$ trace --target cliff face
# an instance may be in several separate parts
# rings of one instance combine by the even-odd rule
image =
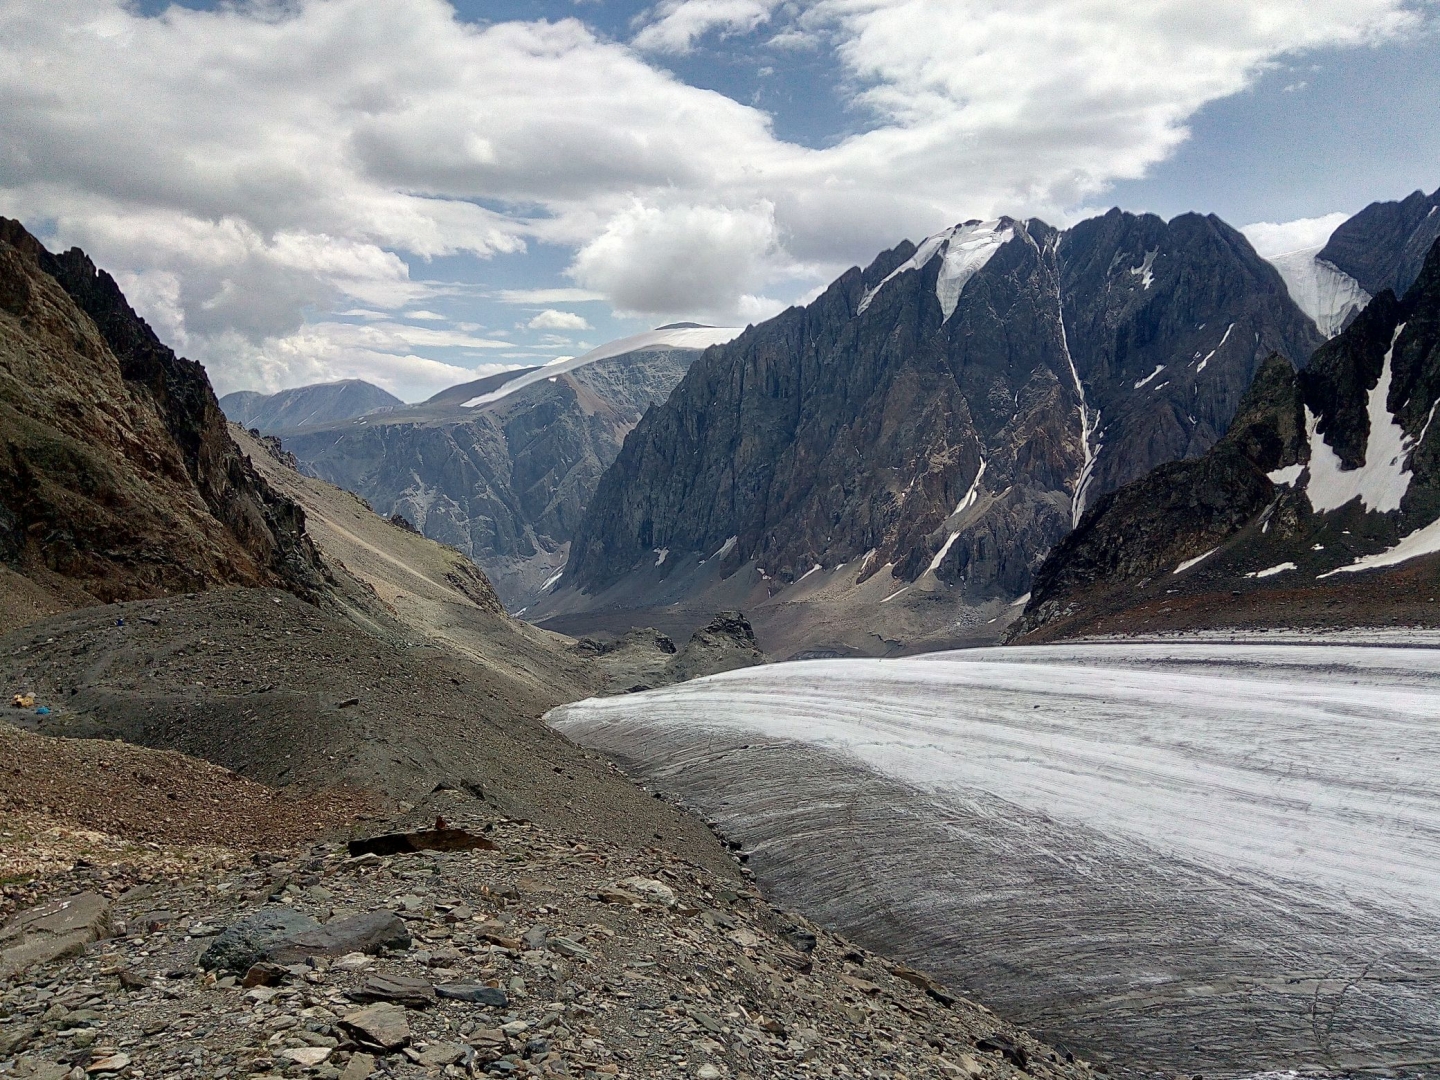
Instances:
[[[1198,460],[1170,463],[1101,500],[1043,563],[1017,633],[1048,637],[1097,629],[1244,624],[1281,625],[1299,618],[1323,624],[1388,622],[1400,615],[1429,624],[1440,620],[1428,598],[1402,582],[1432,582],[1440,541],[1440,431],[1431,423],[1440,400],[1440,245],[1438,241],[1403,300],[1384,289],[1344,332],[1321,348],[1302,372],[1275,355],[1259,371],[1227,436]]]
[[[307,597],[324,584],[319,559],[304,532],[303,512],[270,489],[236,449],[202,367],[168,350],[129,306],[113,279],[77,249],[53,256],[15,221],[0,222],[0,559],[65,604],[129,599],[228,584],[281,585]]]
[[[603,478],[577,535],[562,585],[594,595],[619,587],[637,572],[653,577],[657,556],[675,573],[722,552],[726,572],[752,563],[780,586],[842,563],[858,585],[881,571],[906,584],[930,574],[952,595],[976,603],[1026,592],[1035,567],[1088,503],[1166,460],[1205,452],[1225,430],[1259,362],[1274,349],[1303,359],[1322,341],[1312,322],[1291,302],[1277,273],[1222,221],[1188,214],[1171,222],[1114,211],[1063,234],[1039,221],[967,222],[916,247],[908,242],[840,278],[810,306],[785,312],[699,359],[668,401],[645,416]]]
[[[508,608],[525,607],[565,560],[571,538],[599,478],[644,410],[667,396],[698,351],[689,349],[651,348],[600,360],[531,384],[490,403],[470,408],[465,402],[496,391],[523,372],[514,372],[444,391],[421,405],[399,407],[346,422],[286,433],[283,443],[310,473],[363,496],[382,514],[399,513],[431,538],[456,547],[483,568]]]
[[[1417,190],[1402,201],[1373,203],[1337,228],[1317,256],[1351,277],[1372,296],[1387,289],[1402,296],[1417,279],[1432,245],[1440,235],[1440,189],[1429,195]]]

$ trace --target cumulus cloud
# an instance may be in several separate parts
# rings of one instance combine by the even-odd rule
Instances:
[[[1320,217],[1305,218],[1282,223],[1259,222],[1244,226],[1239,230],[1244,233],[1259,254],[1267,258],[1299,250],[1323,247],[1336,228],[1351,215],[1341,212],[1337,212]]]
[[[601,39],[579,20],[463,24],[444,0],[260,0],[144,17],[126,0],[0,0],[0,212],[45,226],[51,240],[84,245],[102,265],[123,271],[142,311],[225,382],[260,376],[271,386],[286,362],[303,382],[384,361],[429,379],[416,350],[490,347],[420,343],[393,330],[362,340],[326,312],[354,309],[398,313],[456,288],[412,278],[411,269],[434,257],[518,255],[537,242],[569,249],[574,290],[516,290],[501,300],[542,305],[602,297],[621,311],[728,321],[757,317],[877,249],[969,217],[1033,213],[1056,220],[1114,180],[1140,175],[1186,138],[1186,122],[1204,103],[1239,91],[1280,58],[1318,47],[1364,44],[1407,32],[1419,19],[1402,0],[1149,0],[822,0],[786,8],[786,34],[834,47],[865,129],[820,150],[778,139],[766,113],[686,83],[648,62],[642,49],[684,51],[706,34],[747,32],[777,18],[770,0],[665,0],[651,11],[632,45]]]
[[[778,254],[777,231],[773,205],[764,202],[747,208],[683,205],[662,208],[638,203],[612,217],[601,234],[581,248],[570,271],[579,283],[606,294],[621,311],[650,314],[691,310],[708,316],[731,309],[748,286],[767,277],[766,266]]]
[[[667,0],[641,17],[643,26],[632,42],[639,49],[673,53],[690,52],[696,41],[710,31],[718,29],[723,33],[748,33],[769,20],[779,0]]]
[[[580,331],[592,329],[591,324],[579,314],[552,309],[547,309],[540,312],[530,319],[526,325],[529,329],[561,331]]]

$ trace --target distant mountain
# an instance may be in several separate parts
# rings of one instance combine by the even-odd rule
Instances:
[[[1440,427],[1433,423],[1440,400],[1440,242],[1434,242],[1416,280],[1402,300],[1384,288],[1344,332],[1319,350],[1302,372],[1277,354],[1261,368],[1225,438],[1199,460],[1170,463],[1101,500],[1042,564],[1017,633],[1040,639],[1082,633],[1234,626],[1305,626],[1440,623],[1436,574],[1440,571]]]
[[[737,330],[684,324],[632,336],[561,363],[495,375],[442,391],[428,401],[286,434],[284,444],[310,473],[361,495],[383,514],[399,513],[429,537],[454,546],[481,566],[508,608],[525,608],[565,564],[571,537],[605,467],[613,460],[627,434],[647,408],[664,400],[705,346],[733,338]]]
[[[970,222],[881,254],[867,270],[851,269],[806,308],[793,308],[698,359],[666,403],[646,414],[601,482],[576,536],[559,589],[531,615],[577,632],[588,615],[618,618],[624,610],[690,609],[697,621],[717,606],[745,607],[770,653],[819,647],[872,651],[981,631],[1029,587],[1035,567],[1091,502],[1165,461],[1202,454],[1223,434],[1259,362],[1273,350],[1303,359],[1324,340],[1242,235],[1216,218],[1189,214],[1170,221],[1114,211],[1062,233],[1038,220]]]
[[[283,434],[290,430],[339,422],[383,408],[400,406],[404,403],[392,394],[363,380],[351,379],[328,383],[315,384],[268,394],[249,391],[234,392],[221,398],[219,403],[227,418],[248,429],[257,429],[263,434]]]
[[[310,598],[324,585],[324,571],[304,529],[304,515],[297,505],[269,487],[235,446],[202,366],[176,356],[131,309],[114,280],[78,249],[52,255],[17,222],[0,218],[0,568],[0,622],[11,626],[42,613],[74,606],[191,591],[219,585],[282,586]]]
[[[1314,319],[1326,338],[1339,333],[1368,303],[1372,296],[1386,289],[1402,295],[1417,278],[1426,253],[1440,234],[1440,190],[1429,196],[1418,190],[1401,202],[1375,202],[1339,226],[1323,245],[1284,253],[1270,258],[1283,277],[1295,302]]]

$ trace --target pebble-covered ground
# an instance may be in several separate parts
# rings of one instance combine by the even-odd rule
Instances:
[[[93,943],[84,955],[29,970],[0,988],[0,1077],[300,1077],[335,1078],[501,1075],[662,1078],[781,1077],[1010,1077],[1083,1077],[1089,1067],[1067,1061],[974,1003],[767,903],[752,889],[656,849],[630,849],[563,836],[512,819],[462,821],[494,841],[497,850],[350,857],[343,846],[325,845],[239,868],[181,875],[132,888],[111,905],[112,937]],[[321,922],[384,909],[398,913],[413,941],[408,949],[312,958],[237,973],[204,969],[198,961],[222,930],[266,908],[285,908]],[[492,1004],[436,996],[436,987]]]

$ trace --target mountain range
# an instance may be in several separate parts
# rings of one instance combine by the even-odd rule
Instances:
[[[446,389],[423,403],[397,406],[332,423],[283,432],[284,447],[298,458],[304,471],[361,495],[383,515],[399,514],[430,538],[455,547],[480,565],[509,609],[523,609],[566,562],[570,540],[603,470],[613,461],[625,437],[647,408],[665,399],[704,347],[733,336],[736,330],[679,323],[627,338],[557,364],[508,372]]]
[[[679,325],[610,345],[574,360],[459,385],[417,406],[391,406],[283,431],[305,471],[349,489],[476,559],[509,607],[554,630],[624,632],[634,621],[688,634],[719,608],[747,609],[767,647],[782,654],[867,653],[993,639],[1013,619],[1043,560],[1099,500],[1170,462],[1198,460],[1222,439],[1265,359],[1277,353],[1298,368],[1388,289],[1400,295],[1413,283],[1440,228],[1440,192],[1373,204],[1336,228],[1324,245],[1261,259],[1244,236],[1216,217],[1188,214],[1169,220],[1115,210],[1062,231],[1037,220],[966,221],[915,245],[907,241],[843,275],[815,300],[738,334]],[[713,334],[682,348],[674,333]]]

